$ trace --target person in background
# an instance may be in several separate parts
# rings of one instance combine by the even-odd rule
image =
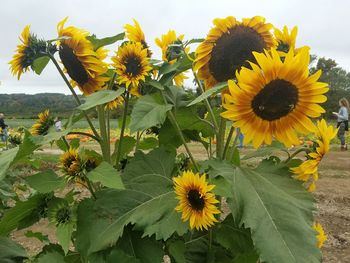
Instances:
[[[334,115],[337,116],[337,127],[339,127],[338,133],[337,136],[339,139],[341,143],[341,148],[340,148],[342,151],[347,150],[347,145],[345,141],[345,132],[348,131],[348,127],[349,113],[350,108],[348,100],[346,98],[342,98],[339,100],[339,104],[340,108],[338,114],[337,112],[333,112]]]
[[[55,128],[57,132],[62,131],[62,123],[60,118],[58,117],[56,117],[54,121]]]
[[[0,127],[2,130],[1,140],[2,142],[6,142],[7,141],[8,133],[7,129],[8,125],[5,124],[4,118],[4,114],[2,113],[0,113]]]
[[[237,129],[236,127],[236,132],[239,133],[239,144],[238,148],[243,148],[243,144],[244,136],[238,127]]]

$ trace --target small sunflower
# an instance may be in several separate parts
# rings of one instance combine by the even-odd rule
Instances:
[[[276,46],[276,42],[269,30],[273,28],[272,24],[265,23],[265,18],[258,16],[242,19],[242,22],[237,21],[235,17],[231,16],[222,19],[218,18],[213,21],[215,26],[210,30],[206,38],[198,47],[196,51],[196,56],[194,70],[198,72],[198,77],[204,81],[206,90],[212,87],[216,84],[234,78],[235,72],[243,66],[249,66],[248,61],[255,62],[252,51],[263,52],[264,49],[268,49]]]
[[[313,225],[313,229],[318,233],[316,237],[318,241],[318,245],[317,243],[318,248],[322,248],[322,247],[324,243],[327,239],[327,235],[326,235],[322,226],[320,223],[314,223]]]
[[[175,53],[179,54],[183,51],[187,53],[188,49],[183,50],[182,47],[182,41],[184,37],[184,34],[177,36],[175,31],[173,30],[169,30],[167,34],[162,34],[161,38],[157,38],[155,39],[155,43],[161,48],[162,52],[162,60],[172,64],[176,62],[176,57],[174,60],[174,56],[169,54],[171,53],[170,52],[172,45],[178,46],[178,47],[175,51]],[[189,79],[188,78],[185,74],[186,73],[180,73],[174,77],[174,81],[177,86],[182,86],[185,79]]]
[[[139,90],[138,90],[140,82],[145,81],[146,76],[148,76],[149,72],[152,68],[149,62],[149,59],[147,55],[147,49],[143,48],[142,44],[139,42],[128,42],[123,45],[119,47],[117,53],[116,51],[116,56],[112,57],[118,78],[117,80],[119,84],[123,84],[129,89],[131,94],[138,96],[140,96]]]
[[[298,31],[298,29],[296,26],[292,28],[290,32],[289,31],[287,27],[288,26],[284,26],[282,31],[277,28],[274,29],[274,34],[278,44],[277,49],[277,50],[281,57],[287,56],[286,55],[290,49],[293,49],[296,53],[295,45],[296,47],[296,39]]]
[[[145,38],[144,34],[138,22],[134,19],[133,18],[134,24],[134,25],[127,24],[124,26],[125,32],[126,30],[126,35],[129,40],[133,42],[139,42],[142,44],[143,48],[146,48],[147,50],[147,56],[150,57],[151,57],[152,53],[150,50]]]
[[[254,52],[254,56],[258,64],[251,63],[252,70],[244,67],[236,75],[238,84],[231,80],[228,81],[229,91],[224,97],[223,107],[227,110],[221,114],[225,118],[234,121],[234,126],[240,128],[245,137],[243,142],[248,144],[251,140],[255,148],[259,147],[262,143],[271,144],[273,137],[282,142],[288,147],[292,145],[297,145],[300,143],[297,132],[304,134],[315,131],[316,127],[309,117],[317,117],[326,111],[318,104],[325,102],[328,98],[322,94],[328,92],[327,83],[317,82],[321,74],[321,70],[310,76],[308,68],[310,56],[307,48],[302,48],[300,52],[296,55],[290,50],[283,62],[275,49],[261,53]]]
[[[84,180],[84,170],[83,163],[81,159],[77,149],[73,148],[70,148],[70,149],[62,154],[60,158],[61,167],[68,181],[72,180],[76,180],[79,181]]]
[[[307,190],[311,192],[314,191],[316,187],[315,183],[318,179],[318,166],[325,154],[329,151],[330,145],[330,141],[335,137],[337,133],[337,129],[332,126],[327,126],[327,122],[323,119],[317,122],[316,139],[315,143],[316,147],[311,153],[309,153],[307,157],[308,159],[299,166],[291,169],[294,174],[296,174],[295,178],[302,181],[307,182],[311,182]]]
[[[29,71],[30,67],[33,63],[36,58],[42,56],[41,52],[46,52],[46,42],[43,40],[38,40],[35,35],[30,32],[30,27],[28,24],[23,30],[19,38],[22,43],[17,46],[16,53],[13,57],[13,59],[9,62],[12,74],[17,75],[17,79],[20,79],[22,73]]]
[[[71,83],[74,86],[78,86],[81,91],[86,95],[90,94],[101,89],[109,79],[109,78],[103,75],[107,70],[107,64],[103,62],[107,55],[107,50],[100,48],[95,51],[90,41],[86,38],[89,34],[87,31],[71,26],[64,28],[64,26],[68,18],[64,18],[57,26],[58,36],[63,38],[59,40],[59,55],[66,71],[72,80]]]
[[[111,100],[108,104],[107,102],[106,108],[110,109],[111,110],[115,109],[122,105],[123,105],[124,101],[124,100],[123,96],[118,96],[117,98],[112,101]],[[112,90],[117,90],[117,86],[115,85],[113,85]]]
[[[31,129],[31,133],[34,135],[45,135],[48,133],[49,129],[54,123],[54,121],[52,117],[50,117],[48,108],[47,110],[44,111],[38,114],[38,119]]]
[[[206,181],[206,176],[204,175],[195,174],[191,171],[185,171],[181,176],[173,178],[175,186],[175,192],[179,201],[179,205],[175,208],[178,212],[182,212],[182,221],[190,221],[190,229],[196,228],[198,230],[207,229],[214,224],[217,220],[214,215],[220,213],[219,209],[215,206],[218,202],[214,194],[210,192],[216,185],[209,185]]]
[[[74,220],[75,218],[74,213],[69,205],[66,200],[61,199],[57,199],[50,203],[49,207],[48,208],[48,221],[56,226],[63,225],[76,221]]]

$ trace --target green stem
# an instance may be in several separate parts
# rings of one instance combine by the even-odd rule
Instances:
[[[76,132],[70,132],[67,134],[73,134],[86,136],[91,138],[97,141],[98,143],[99,141],[99,139],[95,136],[91,134],[88,133],[75,131]]]
[[[66,84],[70,90],[76,102],[79,106],[82,104],[74,89],[71,85],[69,81],[62,70],[54,56],[52,54],[48,53],[48,55],[56,67],[61,76]],[[98,140],[100,140],[100,137],[97,131],[93,125],[88,115],[84,110],[83,113],[91,129]]]
[[[110,127],[110,110],[108,106],[107,105],[107,110],[106,108],[107,114],[106,118],[107,126],[107,140],[109,143],[109,145],[111,140]]]
[[[106,123],[104,108],[104,106],[102,105],[98,105],[97,107],[99,124],[100,128],[101,137],[101,148],[104,160],[110,163],[111,162],[110,155],[110,142],[108,139]]]
[[[97,199],[95,193],[95,192],[91,183],[87,176],[85,174],[84,178],[87,184],[89,190],[91,194],[95,200]]]
[[[240,135],[240,131],[236,131],[236,134],[232,145],[232,149],[229,154],[228,156],[228,160],[232,160],[233,156],[234,153],[236,149],[236,145],[239,137]]]
[[[297,150],[292,154],[291,154],[287,160],[284,162],[287,164],[297,155],[302,152],[310,153],[312,151],[308,148],[303,148],[305,147],[301,148]]]
[[[118,146],[116,158],[116,163],[117,167],[120,161],[121,155],[122,143],[124,135],[124,133],[126,125],[126,120],[128,112],[129,96],[130,96],[128,91],[126,91],[126,94],[124,102],[124,106],[123,117],[121,131]]]
[[[224,141],[226,126],[226,120],[223,118],[220,119],[220,123],[219,132],[217,138],[217,147],[216,152],[217,158],[222,159],[223,155],[223,151]]]
[[[232,138],[235,127],[234,129],[233,125],[230,129],[228,136],[226,140],[226,144],[225,145],[222,157],[223,160],[225,160],[229,146],[230,142]]]
[[[68,150],[70,147],[70,146],[65,137],[65,136],[60,137],[62,138],[62,140],[66,146]]]
[[[213,124],[215,128],[215,132],[218,133],[218,124],[212,108],[207,98],[203,101],[205,101],[205,103],[207,110],[209,113],[213,122]],[[197,76],[195,72],[192,70],[195,80],[197,84],[200,89],[202,94],[204,93],[204,89],[201,82],[200,81]]]

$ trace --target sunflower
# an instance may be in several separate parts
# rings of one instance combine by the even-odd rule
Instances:
[[[95,51],[91,42],[86,39],[90,32],[71,26],[64,28],[64,26],[68,18],[68,17],[58,23],[57,27],[58,35],[61,39],[59,41],[59,55],[66,71],[72,80],[71,82],[72,86],[78,86],[85,96],[101,89],[109,79],[109,78],[103,75],[107,70],[107,64],[103,62],[107,55],[107,50],[100,48]]]
[[[225,118],[234,121],[234,126],[240,128],[245,137],[243,142],[246,144],[252,141],[255,148],[259,147],[262,143],[271,144],[273,136],[278,140],[282,142],[288,147],[300,144],[297,134],[299,132],[304,134],[315,131],[315,126],[309,117],[316,117],[325,112],[323,108],[317,104],[327,101],[326,96],[322,95],[328,91],[327,83],[317,82],[321,74],[321,70],[310,76],[308,68],[310,56],[307,48],[302,48],[298,54],[294,55],[293,49],[289,51],[283,62],[275,49],[261,53],[254,52],[254,56],[258,64],[251,63],[252,70],[244,67],[236,74],[237,84],[233,80],[228,81],[229,91],[224,97],[223,107],[227,110],[220,115]]]
[[[175,209],[180,212],[182,212],[182,221],[190,221],[190,229],[196,228],[198,230],[207,229],[217,221],[214,215],[221,213],[216,206],[218,202],[214,194],[210,192],[215,186],[213,185],[209,185],[206,181],[206,177],[204,174],[201,176],[197,173],[196,175],[191,171],[185,171],[181,176],[173,178],[175,186],[175,192],[179,200],[179,204]]]
[[[74,215],[72,209],[69,205],[67,201],[63,199],[58,199],[53,201],[49,204],[48,211],[48,218],[49,222],[57,226],[62,225],[68,224],[69,223],[74,222]]]
[[[196,56],[194,70],[198,72],[198,77],[204,81],[206,90],[212,87],[216,84],[234,78],[235,72],[243,66],[249,66],[248,61],[256,62],[252,53],[252,51],[263,52],[264,49],[268,49],[276,46],[276,42],[270,31],[273,27],[270,23],[265,23],[265,18],[258,16],[251,18],[244,18],[241,22],[237,21],[235,17],[231,16],[222,19],[217,18],[213,22],[215,26],[209,32],[206,39],[199,45],[196,51]]]
[[[313,229],[318,233],[316,237],[318,241],[318,245],[317,243],[318,248],[321,248],[326,240],[327,240],[327,236],[324,231],[322,225],[319,223],[314,223],[313,225]]]
[[[290,49],[292,49],[296,52],[297,50],[295,49],[297,33],[298,33],[298,29],[296,26],[291,29],[290,34],[287,26],[284,26],[282,31],[277,28],[274,29],[274,34],[278,44],[277,49],[277,50],[281,57],[287,56],[286,55]]]
[[[80,157],[77,149],[73,148],[69,148],[68,150],[61,155],[60,160],[62,170],[66,176],[67,180],[69,181],[74,179],[79,181],[84,179],[84,175],[83,172],[84,170],[82,161]]]
[[[307,190],[311,192],[314,191],[316,186],[315,183],[318,179],[318,166],[325,154],[329,151],[330,145],[330,141],[335,137],[337,133],[337,129],[332,126],[327,126],[327,122],[323,119],[317,122],[316,139],[315,144],[316,146],[314,150],[307,155],[308,159],[299,166],[291,169],[294,174],[296,174],[295,178],[302,181],[307,182],[311,182]]]
[[[118,96],[117,98],[112,101],[108,102],[106,106],[106,108],[110,109],[111,110],[115,109],[120,106],[123,105],[124,101],[124,100],[123,96]],[[112,90],[116,90],[118,89],[117,85],[113,85]]]
[[[135,42],[139,42],[142,44],[143,48],[146,48],[147,50],[147,56],[150,57],[151,57],[152,53],[149,48],[148,44],[146,43],[144,34],[138,22],[134,19],[133,18],[134,24],[134,25],[127,24],[124,26],[125,32],[126,30],[126,35],[129,40]]]
[[[31,129],[31,133],[34,135],[45,135],[47,134],[49,129],[54,123],[54,121],[52,117],[50,117],[48,108],[47,110],[44,111],[38,114],[38,119]]]
[[[119,84],[123,84],[129,89],[131,94],[138,96],[141,96],[138,89],[141,81],[145,81],[145,77],[148,76],[149,72],[152,68],[149,63],[149,59],[147,56],[147,49],[143,47],[140,42],[128,42],[123,45],[119,47],[117,53],[116,51],[116,56],[112,57],[112,61],[114,62],[114,67],[116,68],[116,72],[118,76],[117,81],[118,79]]]
[[[176,62],[176,59],[173,59],[173,57],[169,55],[169,53],[171,45],[180,46],[181,46],[181,47],[177,49],[178,53],[182,52],[182,39],[183,41],[184,36],[183,34],[178,36],[177,36],[175,31],[173,30],[169,30],[167,34],[162,34],[161,38],[157,38],[155,39],[155,43],[161,48],[162,52],[162,60],[172,64]],[[174,81],[177,86],[182,86],[185,79],[189,79],[188,78],[185,74],[186,73],[179,73],[174,77]],[[184,52],[188,52],[190,50],[186,49],[185,48]]]

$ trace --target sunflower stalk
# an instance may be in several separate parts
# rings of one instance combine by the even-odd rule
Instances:
[[[102,135],[100,146],[101,144],[101,148],[104,160],[110,163],[111,162],[110,147],[110,142],[108,138],[108,134],[106,124],[106,120],[105,116],[104,107],[103,105],[98,105],[97,107],[98,117],[100,129],[101,137]]]
[[[218,132],[217,139],[217,147],[216,152],[217,158],[222,159],[223,159],[223,150],[224,142],[226,127],[226,120],[223,118],[221,118],[220,121],[219,134]]]
[[[228,158],[227,159],[231,161],[233,157],[233,155],[236,149],[236,145],[239,137],[240,135],[240,131],[238,131],[237,130],[236,135],[232,144],[232,148],[228,155]]]
[[[94,189],[91,182],[85,174],[84,177],[84,178],[87,184],[87,187],[91,194],[95,200],[97,199]]]
[[[82,104],[79,98],[75,92],[69,81],[66,77],[64,73],[58,63],[54,56],[50,53],[46,54],[48,55],[56,67],[61,76],[66,84],[67,85],[76,101],[76,102],[79,106]],[[98,140],[98,141],[101,139],[100,136],[92,123],[89,116],[88,115],[84,110],[83,113],[91,129]]]
[[[309,153],[312,151],[310,148],[302,147],[304,148],[301,148],[297,150],[291,154],[290,155],[285,161],[286,165],[287,164],[296,156],[300,153],[302,152]]]
[[[234,131],[235,128],[232,126],[230,129],[228,136],[226,140],[226,141],[222,157],[223,160],[225,160],[228,150],[230,144]],[[237,135],[236,136],[237,138]]]
[[[121,155],[122,144],[125,130],[126,126],[126,120],[128,112],[128,108],[130,95],[128,91],[126,91],[124,102],[124,107],[122,123],[121,131],[119,139],[119,142],[117,150],[116,161],[116,165],[118,165],[120,161]]]

